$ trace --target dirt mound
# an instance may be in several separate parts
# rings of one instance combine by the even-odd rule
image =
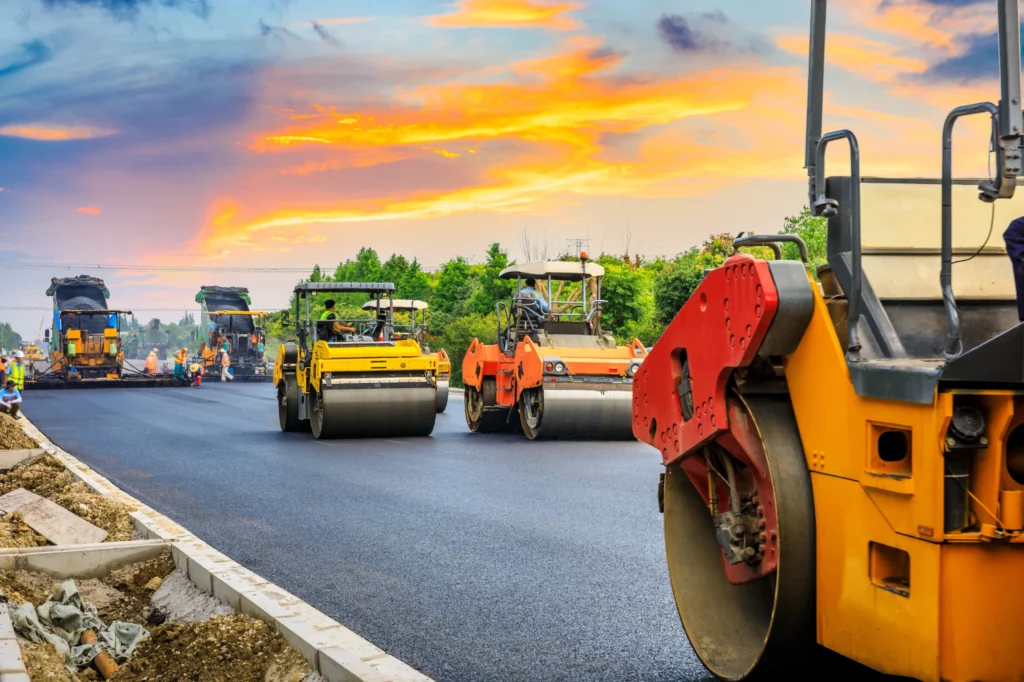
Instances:
[[[0,449],[4,450],[27,449],[34,449],[39,447],[38,443],[24,433],[17,420],[6,414],[0,413]]]
[[[0,518],[0,547],[27,547],[44,546],[49,543],[44,536],[38,534],[25,524],[24,518],[20,512],[13,512]]]
[[[49,575],[41,573],[18,570],[5,570],[0,572],[0,590],[12,604],[11,612],[23,603],[28,602],[37,605],[44,603],[50,598],[53,586],[57,581]]]
[[[74,682],[83,678],[70,675],[65,666],[64,659],[54,646],[48,643],[43,644],[20,642],[23,659],[31,682]]]
[[[20,466],[0,475],[0,496],[22,487],[54,502],[87,521],[109,532],[106,542],[133,540],[133,525],[129,515],[134,509],[128,505],[93,494],[84,483],[77,482],[58,459],[49,454],[26,466]],[[0,533],[0,547],[20,546],[4,544],[4,538]],[[0,417],[10,418],[0,412]]]
[[[142,643],[133,658],[124,665],[112,679],[116,682],[178,682],[182,680],[202,680],[206,682],[263,682],[270,679],[280,682],[301,682],[309,674],[309,667],[298,651],[288,646],[285,640],[267,624],[242,615],[214,616],[209,620],[192,624],[170,623],[152,628],[150,639]]]
[[[170,552],[166,552],[155,559],[130,565],[114,571],[102,580],[103,584],[121,592],[123,596],[100,614],[106,620],[118,620],[135,623],[144,623],[153,593],[147,586],[153,578],[165,578],[176,569]]]

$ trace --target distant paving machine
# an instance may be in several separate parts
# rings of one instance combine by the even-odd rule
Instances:
[[[109,293],[102,279],[82,275],[68,278],[53,278],[46,293],[54,300],[53,327],[45,331],[45,337],[51,347],[49,367],[34,374],[31,380],[26,380],[26,388],[53,388],[69,386],[109,386],[170,384],[170,377],[146,376],[125,368],[123,351],[120,347],[121,316],[130,315],[130,311],[108,309],[107,301]]]
[[[585,253],[581,262],[543,261],[511,266],[499,273],[500,278],[517,280],[517,293],[523,290],[523,279],[545,280],[550,298],[554,298],[553,282],[579,286],[579,300],[549,301],[550,312],[545,314],[537,299],[516,294],[510,306],[498,303],[498,344],[486,345],[474,338],[465,356],[462,371],[465,388],[465,415],[469,428],[476,433],[522,429],[528,438],[578,437],[592,439],[633,439],[631,421],[632,379],[648,352],[638,339],[628,346],[618,346],[613,336],[602,331],[600,289],[604,268],[587,261]],[[512,421],[517,408],[519,419]]]
[[[451,365],[448,355],[444,349],[440,349],[436,352],[432,353],[426,340],[426,334],[428,330],[426,319],[427,302],[410,299],[394,299],[390,301],[392,310],[409,314],[409,321],[407,325],[395,323],[395,340],[412,339],[419,343],[425,355],[432,355],[437,358],[437,371],[435,381],[437,389],[437,413],[444,413],[448,402]],[[374,300],[366,302],[363,306],[364,310],[371,311],[375,310],[378,303]],[[421,314],[417,320],[417,313]]]
[[[653,349],[634,381],[634,433],[660,451],[666,468],[659,489],[670,578],[683,626],[696,654],[715,675],[728,680],[787,678],[824,648],[884,673],[937,682],[1024,681],[1021,626],[1024,607],[1024,325],[1018,321],[1012,266],[1002,248],[985,248],[992,228],[1024,214],[1024,200],[1011,200],[1021,168],[1021,71],[1017,0],[997,0],[1002,101],[954,108],[943,125],[943,171],[939,181],[861,179],[858,140],[849,130],[821,135],[826,0],[813,1],[806,159],[814,214],[828,217],[827,263],[819,267],[820,289],[803,263],[735,254],[707,275]],[[972,114],[990,115],[997,170],[993,179],[956,183],[952,177],[952,131],[957,118]],[[826,145],[841,139],[851,148],[851,175],[825,178]],[[792,234],[739,238],[736,249],[797,241],[806,264],[806,250]]]
[[[290,432],[310,430],[316,439],[344,437],[357,438],[427,436],[433,432],[437,412],[436,395],[437,357],[425,354],[415,339],[394,339],[393,310],[389,304],[394,288],[392,283],[305,282],[294,288],[297,341],[289,341],[279,348],[273,372],[274,383],[277,389],[281,430]],[[373,319],[340,320],[312,320],[311,310],[314,297],[346,293],[367,294],[375,302]]]
[[[230,364],[235,379],[246,381],[270,381],[272,377],[268,374],[265,348],[266,325],[270,313],[249,310],[250,300],[247,287],[232,287],[202,286],[195,299],[202,306],[199,333],[204,335],[197,351],[207,372],[220,372],[220,348],[226,338],[228,343]]]

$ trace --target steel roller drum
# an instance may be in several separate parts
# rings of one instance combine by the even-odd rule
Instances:
[[[436,413],[443,413],[445,410],[448,402],[449,392],[449,382],[445,380],[437,380],[436,399]]]
[[[428,436],[433,432],[437,411],[434,387],[421,385],[407,386],[392,386],[360,388],[347,387],[328,387],[321,393],[323,416],[320,423],[316,414],[311,414],[311,422],[316,438],[364,438]]]
[[[632,428],[632,385],[628,383],[620,384],[582,383],[568,382],[561,384],[545,382],[541,397],[541,404],[538,427],[534,428],[524,420],[524,430],[535,439],[559,438],[595,440],[635,440]]]

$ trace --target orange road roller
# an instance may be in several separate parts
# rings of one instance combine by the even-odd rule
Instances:
[[[633,439],[631,407],[632,380],[648,352],[636,338],[629,346],[619,346],[612,335],[602,330],[600,289],[604,268],[588,261],[585,252],[580,261],[543,261],[510,266],[498,274],[501,278],[517,280],[516,292],[510,304],[498,303],[498,343],[486,345],[474,338],[464,358],[462,370],[465,387],[465,417],[472,432],[521,431],[530,439],[571,438],[602,440]],[[537,280],[546,283],[551,300],[538,288]]]
[[[813,270],[805,261],[762,260],[737,252],[708,274],[665,332],[633,381],[633,426],[636,436],[658,449],[665,465],[659,490],[670,579],[682,623],[694,651],[711,672],[725,681],[781,675],[830,651],[882,673],[935,682],[1007,682],[1024,680],[1024,351],[1024,324],[1019,319],[1013,270],[1004,250],[987,244],[992,225],[1024,215],[1024,202],[1013,195],[1021,167],[1020,42],[1017,0],[998,0],[1002,101],[956,108],[943,127],[943,170],[939,181],[861,178],[858,141],[851,131],[821,134],[826,1],[816,0],[813,6],[806,161],[814,214],[828,218],[827,262]],[[990,115],[996,166],[992,179],[961,181],[951,178],[953,125],[961,116]],[[825,147],[838,140],[850,148],[850,176],[825,176]],[[793,234],[739,238],[734,247],[776,245]]]

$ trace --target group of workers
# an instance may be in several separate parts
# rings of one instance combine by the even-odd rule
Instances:
[[[195,387],[201,387],[202,379],[204,372],[204,363],[194,358],[190,364],[187,348],[181,348],[173,355],[174,365],[174,379],[182,382],[186,382]],[[224,337],[222,345],[218,348],[217,359],[221,367],[220,377],[222,382],[231,381],[234,377],[230,370],[231,364],[228,339]],[[144,369],[145,374],[155,375],[159,373],[158,348],[153,348],[146,358]]]
[[[8,414],[16,419],[20,419],[19,413],[22,402],[21,392],[24,388],[26,370],[25,355],[23,351],[18,350],[13,353],[13,358],[9,360],[5,357],[0,356],[0,383],[3,387],[0,391],[0,412]]]

